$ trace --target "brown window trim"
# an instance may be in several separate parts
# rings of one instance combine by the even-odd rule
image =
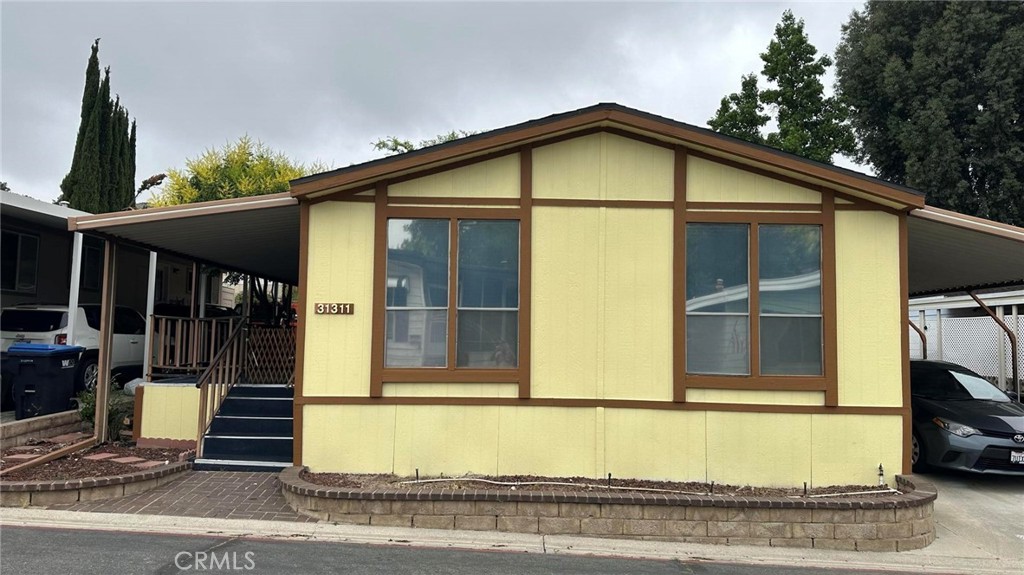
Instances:
[[[469,203],[474,207],[445,206],[446,201],[438,202],[438,206],[409,205],[415,198],[388,198],[386,181],[376,185],[375,210],[374,283],[370,397],[383,398],[383,383],[518,383],[520,398],[529,398],[530,346],[530,304],[532,165],[530,149],[525,147],[520,150],[520,176],[521,197],[515,200],[517,207],[499,207],[509,205],[508,198],[496,198],[488,205],[485,199],[475,199]],[[456,365],[456,339],[457,256],[449,257],[449,276],[451,283],[448,306],[447,366],[442,368],[389,368],[384,366],[384,351],[386,335],[385,299],[382,292],[387,272],[387,221],[393,218],[420,218],[443,219],[450,221],[450,253],[458,254],[458,219],[471,219],[514,220],[520,223],[519,316],[519,336],[518,367],[514,369],[494,369],[460,368]],[[466,205],[463,199],[452,199]]]
[[[822,204],[807,204],[821,211],[791,213],[777,212],[695,211],[689,208],[702,205],[685,201],[685,182],[676,184],[677,203],[676,234],[674,255],[677,284],[675,310],[674,374],[673,401],[681,403],[686,402],[686,387],[724,389],[778,391],[825,391],[825,406],[838,406],[836,304],[835,197],[827,190],[818,190],[822,196]],[[750,252],[748,261],[750,293],[748,321],[750,333],[749,375],[723,376],[686,374],[685,249],[686,224],[691,222],[700,223],[727,223],[748,224],[750,228]],[[759,313],[753,313],[758,307],[757,279],[758,269],[758,225],[765,224],[796,224],[821,226],[821,241],[823,372],[821,376],[762,376],[755,373],[760,362]],[[677,166],[677,177],[685,178],[686,168]],[[677,153],[677,164],[685,161],[687,152]],[[749,208],[761,206],[744,205]]]

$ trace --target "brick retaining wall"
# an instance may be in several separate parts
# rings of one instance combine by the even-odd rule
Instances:
[[[73,480],[49,481],[0,482],[0,507],[13,507],[44,506],[54,504],[104,500],[144,492],[177,479],[192,466],[191,461],[178,461],[143,471],[116,476]]]
[[[390,526],[499,531],[546,534],[569,534],[706,543],[871,551],[903,551],[925,547],[934,540],[933,503],[937,495],[933,485],[913,476],[896,476],[901,495],[855,498],[766,498],[638,493],[505,491],[481,490],[384,490],[364,491],[315,485],[300,478],[301,468],[293,467],[281,472],[282,494],[296,511],[330,522]]]
[[[25,445],[31,439],[43,439],[68,433],[82,431],[82,419],[78,410],[70,410],[68,411],[10,422],[0,425],[0,450]]]

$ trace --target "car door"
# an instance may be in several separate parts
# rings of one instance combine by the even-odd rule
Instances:
[[[115,307],[114,319],[113,349],[111,354],[113,367],[136,366],[143,364],[145,329],[145,322],[141,316],[131,308],[123,307]]]

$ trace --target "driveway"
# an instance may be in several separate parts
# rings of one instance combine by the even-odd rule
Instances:
[[[1024,561],[1024,477],[1005,476],[937,471],[920,475],[934,483],[938,490],[938,498],[934,506],[934,517],[936,525],[936,541],[924,551],[941,549],[945,555],[961,557],[995,558],[1020,562]]]

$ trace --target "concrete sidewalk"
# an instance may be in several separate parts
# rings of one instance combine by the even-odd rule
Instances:
[[[940,536],[933,545],[921,550],[899,553],[848,552],[782,548],[686,544],[670,542],[636,541],[568,536],[547,536],[528,534],[395,528],[276,521],[205,518],[200,521],[188,517],[111,513],[87,513],[63,510],[3,508],[0,512],[0,525],[215,536],[220,537],[332,542],[419,547],[557,554],[571,554],[735,563],[754,565],[799,565],[804,567],[861,569],[921,573],[954,573],[975,574],[1020,573],[1024,568],[1024,561],[994,557],[988,553],[953,543],[957,538]]]

